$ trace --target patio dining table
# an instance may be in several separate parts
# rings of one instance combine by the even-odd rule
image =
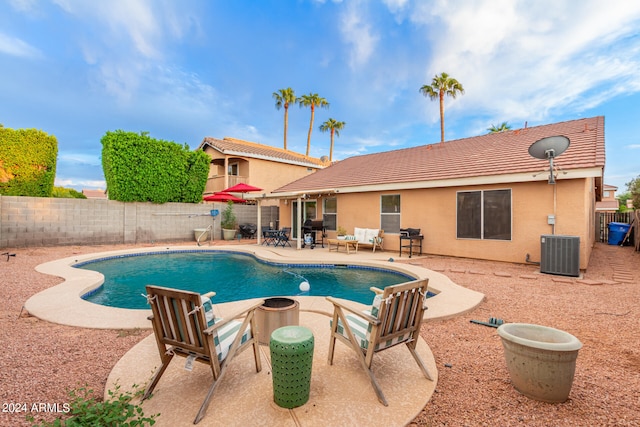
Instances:
[[[278,230],[270,229],[263,231],[263,240],[262,244],[266,244],[267,246],[271,246],[272,244],[276,247],[280,246],[285,247],[288,243],[290,246],[288,236],[285,230]]]

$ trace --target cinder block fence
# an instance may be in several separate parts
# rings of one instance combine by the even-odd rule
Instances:
[[[214,218],[211,214],[211,210],[216,209],[220,212],[227,206],[223,203],[203,204],[173,203],[159,204],[132,202],[128,203],[108,200],[27,197],[11,196],[0,196],[0,248],[93,244],[147,243],[194,240],[194,229],[205,228],[213,224],[214,239],[221,239],[220,215]],[[233,207],[239,224],[246,223],[257,223],[257,205],[237,205]],[[277,222],[278,216],[277,207],[262,207],[262,223]]]

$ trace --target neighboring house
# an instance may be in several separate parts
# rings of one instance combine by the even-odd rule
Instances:
[[[108,199],[107,195],[106,190],[84,189],[83,188],[82,193],[88,199]]]
[[[596,212],[617,212],[619,209],[619,201],[615,194],[618,188],[615,186],[604,184],[603,189],[604,187],[602,200],[596,203]]]
[[[199,147],[212,158],[204,196],[223,190],[239,183],[243,183],[262,188],[264,193],[269,193],[273,190],[285,184],[313,173],[329,165],[322,159],[308,157],[294,152],[252,142],[245,141],[227,137],[220,139],[205,137]],[[250,196],[256,196],[253,192]]]
[[[446,142],[348,158],[315,173],[274,190],[270,197],[280,197],[280,225],[298,227],[297,206],[304,205],[300,222],[307,218],[324,218],[330,228],[343,227],[353,234],[354,227],[385,229],[384,248],[398,255],[400,228],[420,228],[424,236],[424,253],[523,263],[529,254],[531,261],[540,261],[542,235],[552,234],[580,236],[580,269],[586,269],[595,237],[595,205],[602,199],[605,158],[604,117],[590,118],[496,133]],[[556,184],[549,184],[549,161],[530,157],[528,148],[542,138],[564,134],[571,142],[565,152],[554,159]]]

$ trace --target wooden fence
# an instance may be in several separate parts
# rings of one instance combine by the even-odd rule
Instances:
[[[629,237],[628,244],[635,246],[636,251],[640,250],[640,240],[639,236],[640,226],[640,211],[629,211],[624,213],[614,212],[600,212],[596,213],[596,219],[595,223],[596,233],[596,241],[604,242],[608,242],[609,223],[616,222],[630,224],[633,230]]]

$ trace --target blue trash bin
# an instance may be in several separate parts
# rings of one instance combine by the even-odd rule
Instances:
[[[620,245],[623,241],[624,238],[630,227],[630,224],[614,222],[608,223],[608,245]]]

